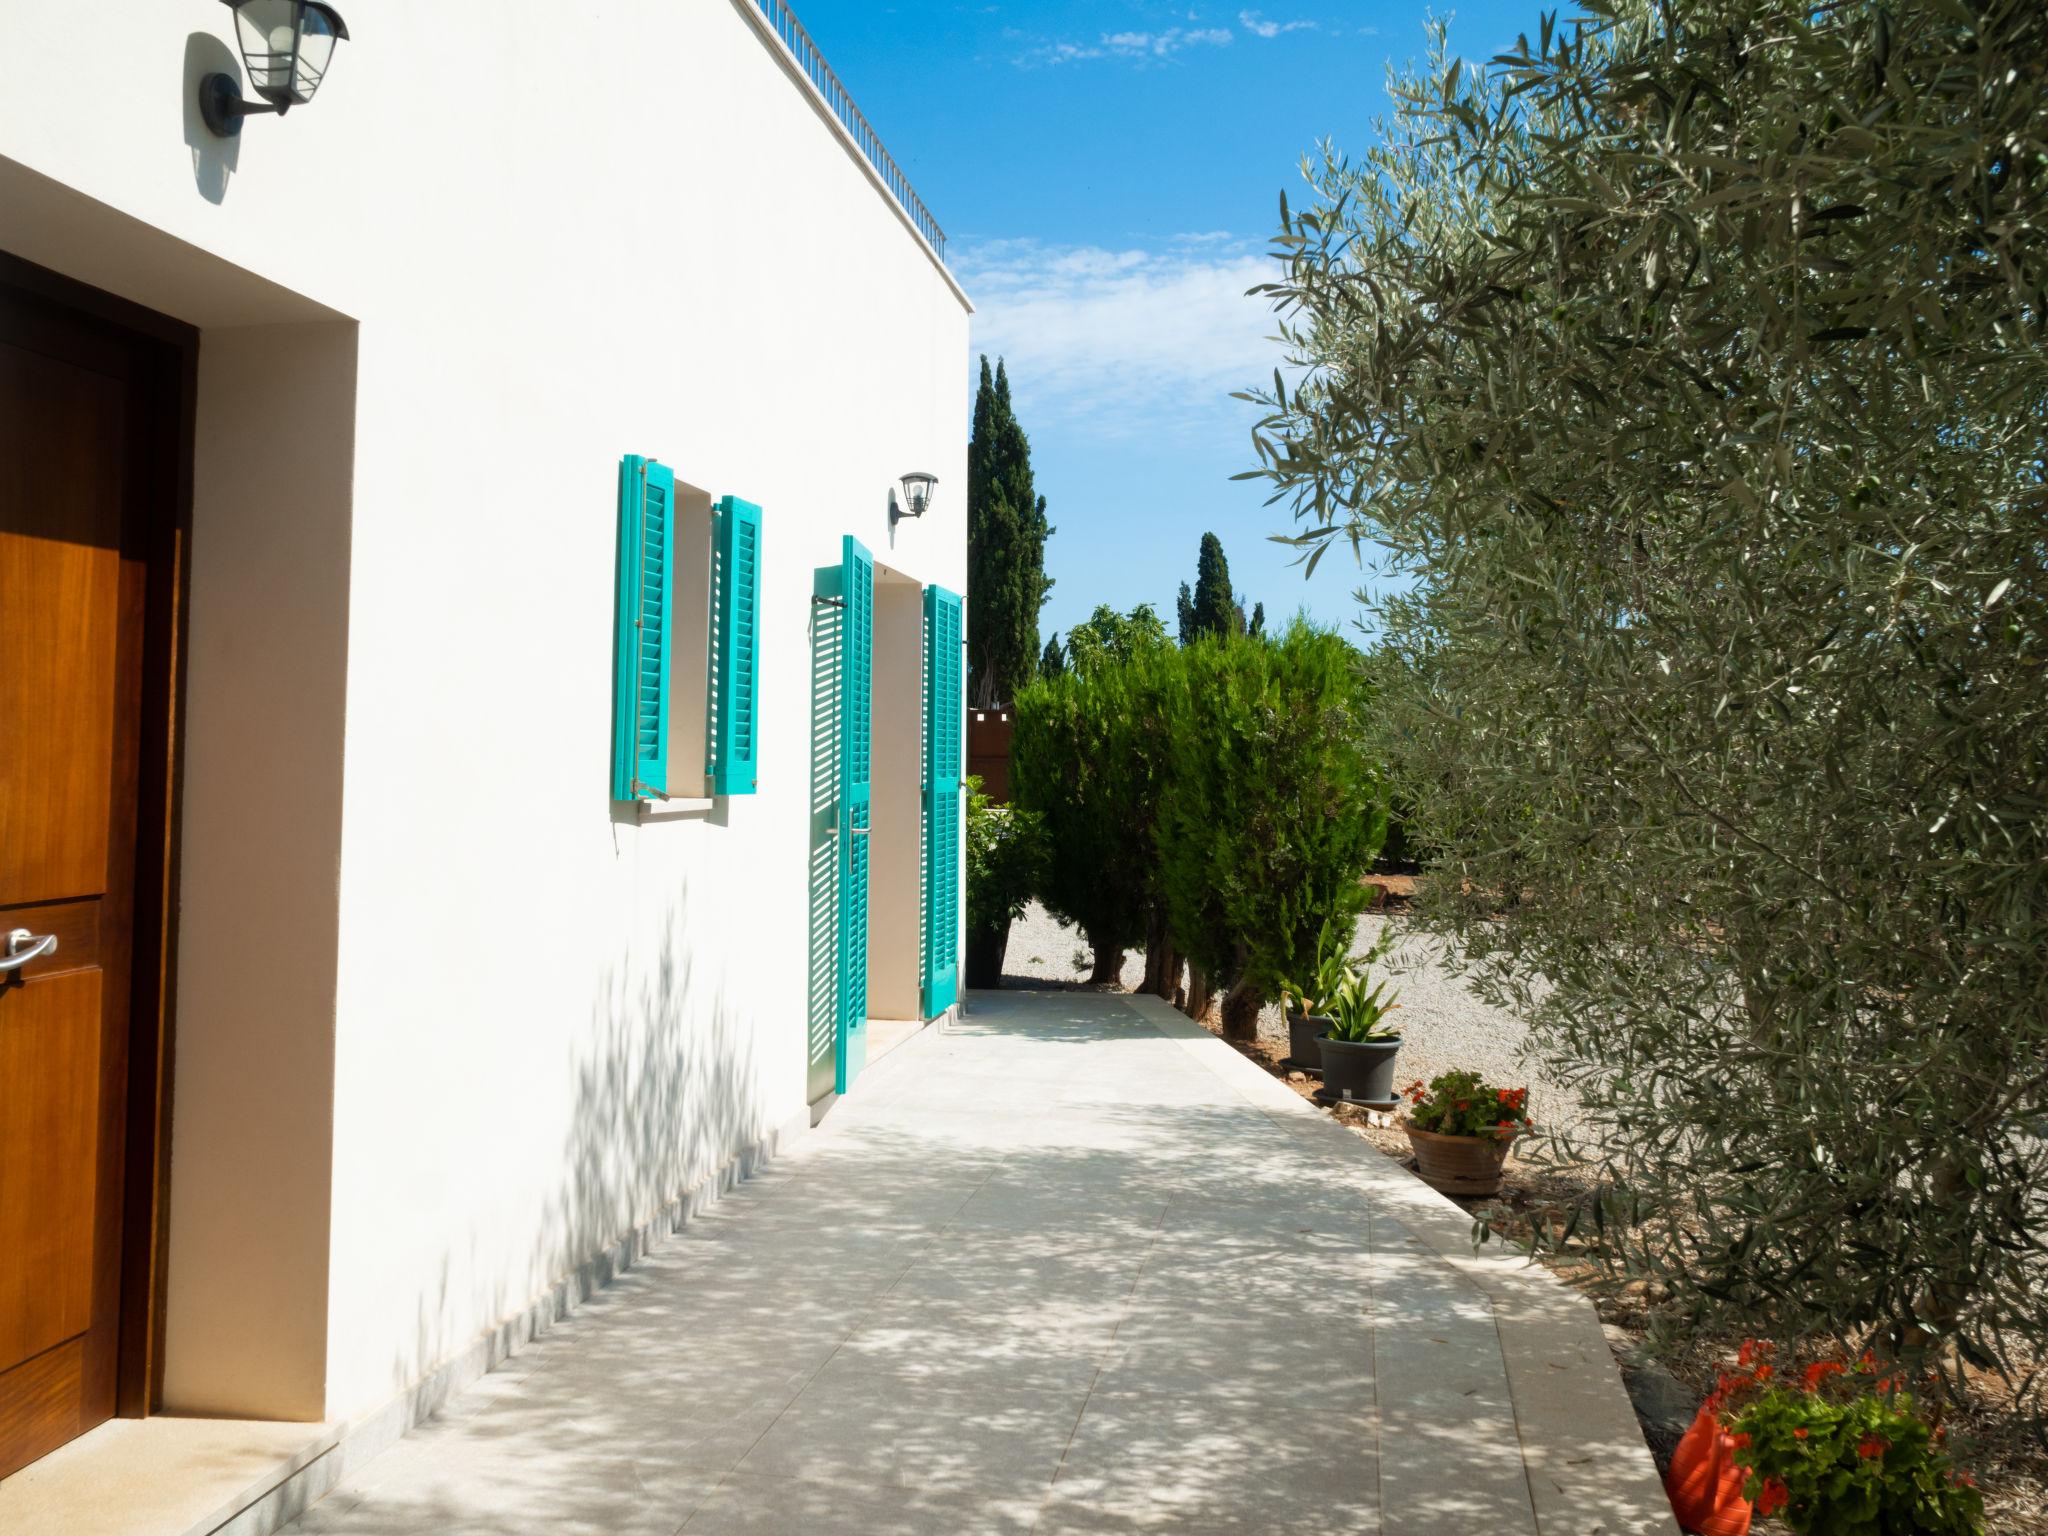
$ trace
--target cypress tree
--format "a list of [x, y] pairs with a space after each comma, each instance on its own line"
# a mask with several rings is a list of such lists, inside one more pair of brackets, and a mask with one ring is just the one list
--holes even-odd
[[1043, 567], [1044, 542], [1050, 534], [1044, 498], [1034, 494], [1028, 439], [1014, 416], [1006, 369], [1000, 359], [993, 371], [982, 356], [968, 461], [968, 648], [970, 696], [984, 707], [1009, 700], [1036, 675], [1039, 660], [1038, 616], [1052, 584]]
[[1184, 581], [1179, 584], [1177, 603], [1177, 622], [1179, 643], [1184, 646], [1193, 642], [1199, 634], [1191, 591], [1188, 583]]
[[1232, 637], [1244, 633], [1244, 613], [1233, 597], [1227, 561], [1220, 539], [1211, 531], [1203, 535], [1199, 549], [1197, 577], [1190, 606], [1182, 611], [1181, 619], [1183, 644], [1191, 639], [1211, 636]]
[[1047, 642], [1040, 659], [1038, 674], [1041, 678], [1052, 679], [1064, 675], [1066, 668], [1066, 654], [1056, 631]]

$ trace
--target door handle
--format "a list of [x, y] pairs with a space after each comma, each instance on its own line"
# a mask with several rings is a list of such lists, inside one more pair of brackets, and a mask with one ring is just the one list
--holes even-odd
[[56, 934], [36, 935], [26, 928], [15, 928], [7, 934], [5, 955], [0, 955], [0, 972], [15, 970], [37, 959], [55, 953], [59, 945]]

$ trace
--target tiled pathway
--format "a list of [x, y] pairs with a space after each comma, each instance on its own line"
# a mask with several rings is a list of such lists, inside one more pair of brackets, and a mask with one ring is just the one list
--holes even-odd
[[1674, 1530], [1590, 1307], [1537, 1271], [1470, 1253], [1468, 1220], [1382, 1156], [1163, 1004], [1084, 993], [977, 993], [969, 1020], [897, 1049], [791, 1154], [684, 1228], [585, 1308], [348, 1479], [291, 1529], [312, 1536], [467, 1536], [471, 1533], [846, 1533], [850, 1536], [1109, 1533], [1574, 1536]]

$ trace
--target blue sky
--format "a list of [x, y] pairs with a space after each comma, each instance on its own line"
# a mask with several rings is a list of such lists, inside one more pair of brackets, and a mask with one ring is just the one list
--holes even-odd
[[[1248, 434], [1254, 411], [1228, 394], [1269, 377], [1278, 357], [1265, 308], [1243, 292], [1272, 273], [1265, 251], [1282, 189], [1297, 195], [1300, 158], [1325, 136], [1355, 152], [1387, 109], [1386, 68], [1424, 53], [1426, 6], [1339, 0], [1255, 10], [1116, 0], [952, 4], [941, 0], [797, 0], [800, 16], [949, 235], [949, 262], [975, 302], [974, 350], [1004, 355], [1055, 533], [1046, 558], [1057, 584], [1040, 629], [1064, 631], [1099, 604], [1155, 603], [1171, 625], [1177, 583], [1192, 579], [1201, 533], [1219, 533], [1239, 592], [1278, 619], [1303, 606], [1322, 621], [1350, 625], [1360, 573], [1336, 550], [1308, 582], [1267, 534], [1288, 531], [1285, 508], [1266, 508], [1262, 486], [1229, 478], [1254, 463]], [[1490, 0], [1449, 13], [1454, 47], [1468, 60], [1485, 60], [1535, 24], [1536, 6]], [[964, 514], [964, 487], [940, 487], [942, 515]]]

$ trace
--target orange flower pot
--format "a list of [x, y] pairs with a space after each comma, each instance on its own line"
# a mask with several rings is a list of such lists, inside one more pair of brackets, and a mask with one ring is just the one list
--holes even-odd
[[1505, 1159], [1512, 1139], [1512, 1134], [1490, 1134], [1478, 1136], [1454, 1136], [1422, 1130], [1404, 1121], [1402, 1127], [1415, 1154], [1421, 1179], [1441, 1193], [1465, 1196], [1490, 1196], [1499, 1192]]
[[1719, 1423], [1714, 1401], [1704, 1402], [1675, 1450], [1664, 1483], [1680, 1528], [1696, 1536], [1748, 1536], [1752, 1518], [1752, 1505], [1742, 1494], [1746, 1474], [1734, 1459], [1732, 1439]]

